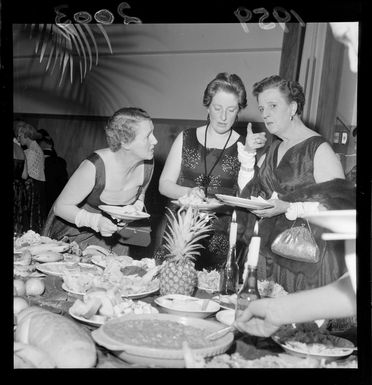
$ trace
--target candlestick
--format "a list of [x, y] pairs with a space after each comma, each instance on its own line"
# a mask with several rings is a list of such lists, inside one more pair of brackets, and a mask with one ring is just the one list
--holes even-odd
[[232, 216], [232, 220], [230, 226], [229, 240], [229, 244], [230, 248], [235, 246], [236, 245], [237, 235], [237, 229], [236, 214], [235, 209]]

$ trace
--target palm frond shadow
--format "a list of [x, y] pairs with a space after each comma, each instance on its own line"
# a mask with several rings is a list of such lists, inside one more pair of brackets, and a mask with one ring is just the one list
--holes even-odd
[[[153, 76], [143, 77], [137, 75], [134, 69], [139, 67], [138, 61], [127, 57], [124, 53], [112, 56], [108, 51], [113, 52], [112, 47], [117, 51], [125, 52], [136, 46], [136, 40], [140, 36], [153, 36], [140, 30], [132, 31], [126, 31], [125, 38], [119, 39], [120, 33], [113, 34], [115, 45], [121, 43], [116, 47], [111, 45], [109, 50], [107, 41], [108, 35], [104, 36], [96, 30], [91, 31], [95, 39], [82, 38], [81, 31], [90, 26], [64, 27], [57, 30], [55, 25], [26, 25], [18, 37], [20, 39], [31, 38], [30, 44], [35, 43], [30, 66], [19, 61], [14, 61], [14, 91], [22, 93], [26, 90], [34, 98], [48, 99], [48, 104], [57, 108], [62, 102], [74, 108], [78, 107], [88, 114], [97, 114], [98, 110], [112, 109], [115, 104], [113, 89], [125, 96], [129, 101], [129, 95], [125, 95], [125, 85], [114, 81], [115, 75], [143, 84], [156, 90], [156, 84], [152, 82]], [[150, 64], [140, 63], [141, 69], [160, 72]], [[89, 46], [89, 41], [93, 42], [94, 47], [85, 52], [85, 48]], [[36, 67], [40, 62], [41, 68]]]

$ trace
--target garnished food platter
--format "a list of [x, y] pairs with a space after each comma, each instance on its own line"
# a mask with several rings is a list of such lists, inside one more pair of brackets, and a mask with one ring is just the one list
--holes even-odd
[[[146, 297], [154, 294], [159, 290], [159, 286], [155, 284], [153, 288], [151, 289], [146, 290], [133, 293], [134, 292], [129, 292], [121, 291], [121, 297], [123, 298], [138, 299]], [[71, 289], [64, 283], [62, 283], [62, 289], [71, 294], [80, 296], [84, 296], [87, 292], [80, 291], [76, 291]]]
[[180, 368], [185, 366], [184, 355], [182, 344], [186, 341], [192, 350], [197, 354], [204, 357], [208, 357], [224, 353], [231, 345], [233, 341], [233, 334], [229, 333], [216, 341], [206, 341], [205, 336], [212, 332], [221, 329], [221, 325], [213, 321], [189, 317], [183, 317], [167, 314], [145, 314], [143, 315], [130, 315], [111, 320], [92, 332], [93, 339], [99, 344], [112, 351], [125, 361], [130, 363], [164, 367], [176, 367]]
[[60, 277], [67, 271], [76, 271], [89, 273], [97, 275], [98, 274], [102, 274], [102, 269], [92, 264], [85, 263], [63, 262], [52, 262], [48, 263], [36, 264], [36, 269], [45, 274]]
[[351, 355], [355, 349], [355, 345], [350, 341], [346, 339], [326, 333], [323, 333], [318, 330], [310, 331], [302, 331], [292, 327], [286, 326], [279, 330], [276, 334], [272, 336], [272, 339], [288, 353], [300, 357], [309, 357], [318, 359], [333, 360], [339, 359]]

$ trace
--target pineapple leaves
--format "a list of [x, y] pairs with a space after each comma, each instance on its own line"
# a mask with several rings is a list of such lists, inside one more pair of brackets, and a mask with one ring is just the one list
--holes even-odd
[[187, 208], [182, 207], [177, 211], [176, 215], [168, 208], [167, 208], [169, 212], [166, 215], [168, 222], [167, 228], [164, 234], [165, 244], [164, 246], [169, 253], [167, 256], [172, 256], [175, 260], [190, 259], [194, 259], [196, 255], [200, 255], [199, 249], [204, 248], [205, 247], [198, 242], [204, 238], [208, 237], [209, 233], [212, 229], [211, 219], [213, 218], [213, 215], [199, 212], [197, 209], [191, 207]]

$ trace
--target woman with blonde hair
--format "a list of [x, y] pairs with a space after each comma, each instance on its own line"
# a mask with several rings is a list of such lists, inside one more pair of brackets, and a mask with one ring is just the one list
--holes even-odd
[[105, 128], [106, 136], [109, 147], [97, 150], [87, 157], [73, 174], [60, 194], [50, 212], [43, 234], [59, 240], [66, 236], [70, 241], [76, 241], [83, 250], [89, 245], [100, 245], [104, 247], [109, 247], [112, 251], [122, 255], [128, 252], [128, 247], [124, 236], [125, 230], [120, 226], [107, 214], [99, 209], [99, 205], [112, 205], [116, 206], [133, 205], [137, 210], [143, 211], [145, 193], [152, 177], [154, 149], [157, 141], [153, 133], [154, 127], [151, 119], [147, 112], [139, 108], [130, 107], [117, 110], [109, 120]]

